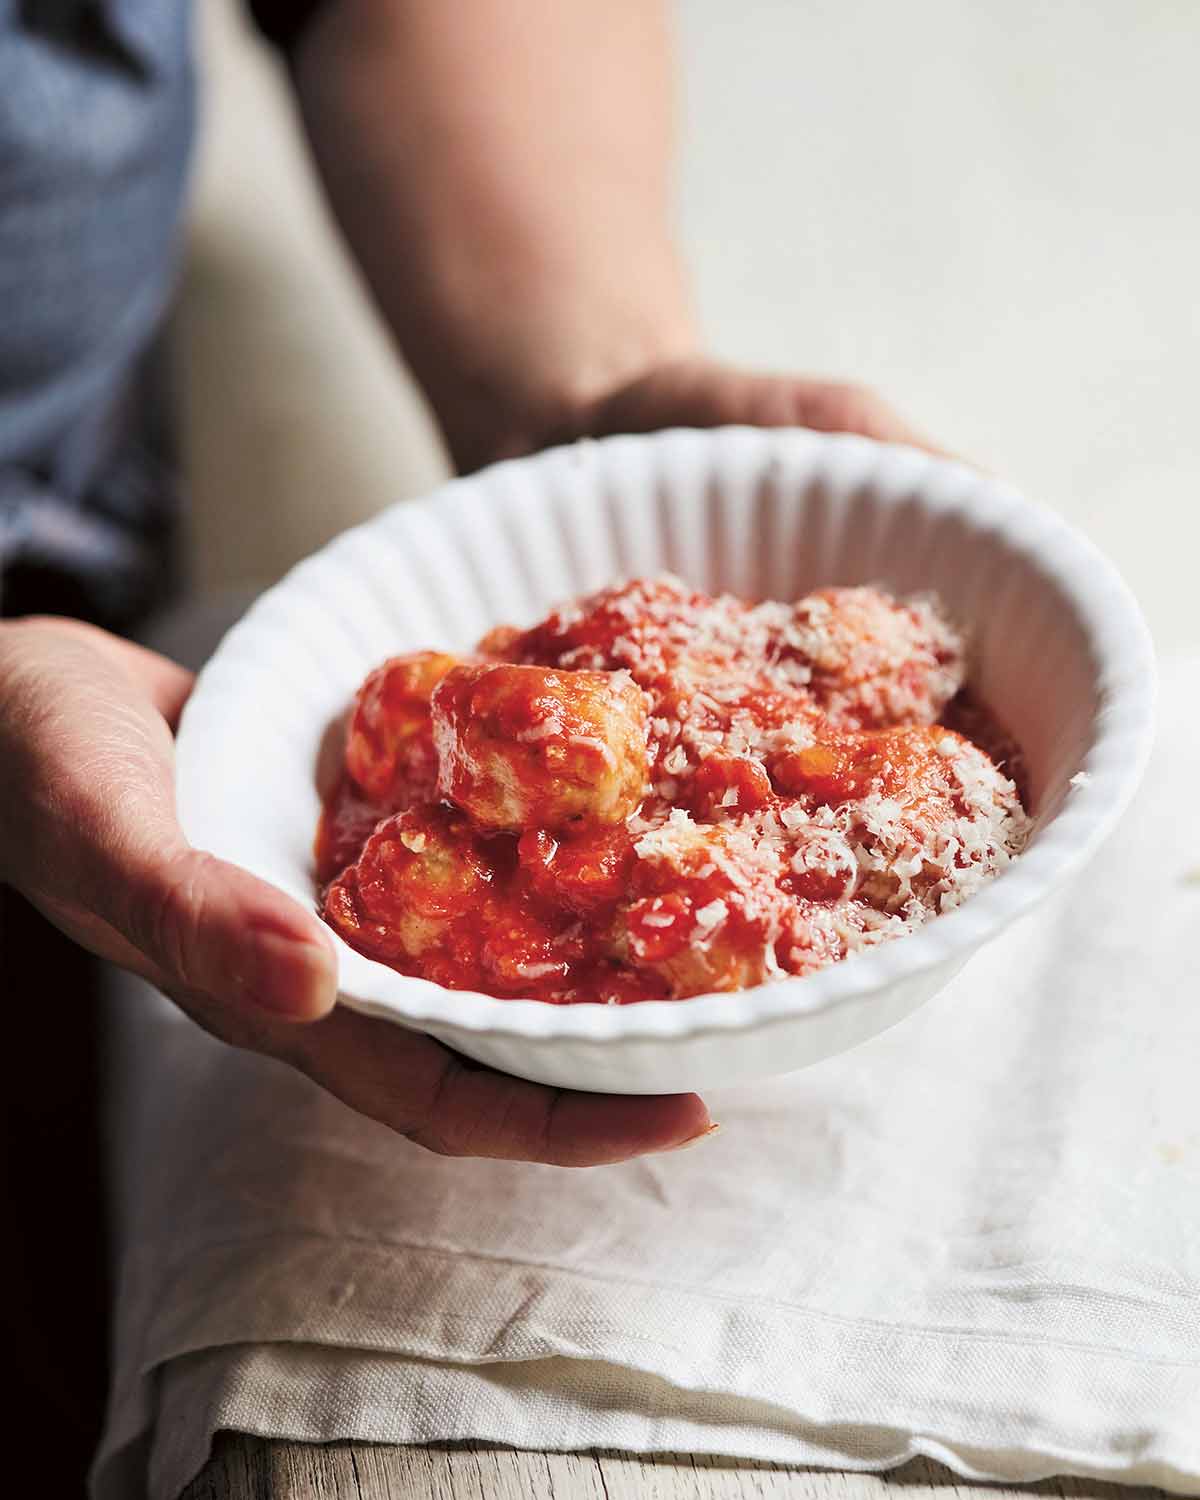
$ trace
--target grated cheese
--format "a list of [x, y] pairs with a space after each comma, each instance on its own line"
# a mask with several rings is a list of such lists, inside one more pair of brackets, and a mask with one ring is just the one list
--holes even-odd
[[[1013, 782], [971, 741], [936, 724], [939, 716], [964, 683], [965, 641], [930, 596], [899, 601], [876, 589], [825, 589], [793, 604], [701, 595], [666, 575], [628, 583], [558, 609], [514, 643], [514, 659], [560, 668], [612, 671], [635, 682], [648, 698], [647, 753], [652, 775], [646, 798], [628, 823], [637, 862], [663, 889], [699, 887], [706, 895], [692, 914], [691, 949], [715, 954], [734, 921], [749, 971], [776, 976], [802, 972], [901, 935], [967, 899], [1023, 849], [1031, 827]], [[910, 783], [902, 746], [883, 740], [866, 785], [837, 803], [778, 791], [768, 807], [744, 806], [738, 781], [717, 790], [711, 822], [689, 813], [691, 780], [702, 766], [720, 776], [723, 762], [750, 762], [767, 773], [779, 757], [799, 754], [836, 736], [929, 726], [927, 768]], [[652, 904], [638, 918], [648, 928], [673, 926], [677, 916]]]

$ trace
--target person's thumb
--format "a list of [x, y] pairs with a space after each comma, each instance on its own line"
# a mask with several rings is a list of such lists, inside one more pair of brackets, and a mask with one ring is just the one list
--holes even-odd
[[332, 1009], [336, 996], [336, 967], [331, 941], [316, 917], [283, 893], [240, 868], [182, 844], [127, 863], [114, 911], [119, 929], [152, 964], [169, 990], [208, 995], [221, 1006], [248, 1007], [280, 1018], [304, 1021], [318, 1018]]
[[937, 452], [941, 451], [918, 432], [872, 389], [857, 384], [782, 374], [759, 373], [710, 359], [690, 358], [667, 363], [603, 397], [584, 413], [575, 435], [598, 436], [620, 432], [642, 432], [675, 426], [713, 427], [732, 424], [765, 427], [801, 426], [821, 431], [857, 433], [881, 441], [904, 443]]

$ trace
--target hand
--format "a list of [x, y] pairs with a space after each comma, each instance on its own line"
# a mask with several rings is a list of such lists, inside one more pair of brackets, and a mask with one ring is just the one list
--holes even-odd
[[489, 405], [485, 416], [465, 402], [451, 403], [439, 412], [456, 465], [464, 473], [499, 458], [510, 457], [581, 438], [682, 427], [707, 428], [728, 425], [808, 427], [819, 431], [855, 433], [886, 442], [902, 443], [936, 453], [946, 452], [917, 430], [868, 386], [811, 377], [756, 373], [717, 360], [692, 355], [663, 358], [594, 391], [562, 394], [564, 383], [548, 378], [530, 392], [516, 378], [510, 383], [514, 396], [510, 413], [499, 399]]
[[192, 685], [190, 674], [166, 659], [75, 621], [32, 619], [0, 624], [0, 877], [10, 882], [64, 932], [95, 953], [151, 980], [214, 1036], [290, 1062], [351, 1106], [438, 1152], [580, 1165], [610, 1162], [683, 1144], [709, 1129], [708, 1112], [694, 1095], [627, 1098], [556, 1091], [468, 1064], [433, 1039], [335, 1007], [336, 967], [330, 935], [316, 917], [269, 884], [186, 843], [174, 812], [172, 731]]
[[566, 418], [565, 429], [570, 436], [597, 436], [622, 432], [645, 432], [674, 426], [706, 428], [723, 425], [745, 425], [766, 427], [799, 426], [826, 432], [856, 433], [881, 441], [902, 443], [939, 452], [882, 398], [866, 386], [807, 377], [754, 373], [711, 359], [692, 357], [665, 361], [574, 409]]

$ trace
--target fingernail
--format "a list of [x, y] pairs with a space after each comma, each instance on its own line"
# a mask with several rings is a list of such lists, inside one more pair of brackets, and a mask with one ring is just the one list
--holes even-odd
[[310, 1019], [326, 1011], [334, 984], [332, 956], [324, 947], [272, 933], [260, 933], [254, 941], [252, 972], [245, 978], [245, 991], [249, 1000], [259, 1008], [273, 1015], [296, 1020]]
[[670, 1147], [664, 1148], [660, 1154], [681, 1151], [692, 1147], [718, 1133], [721, 1128], [719, 1123], [713, 1122], [703, 1130], [691, 1137]]

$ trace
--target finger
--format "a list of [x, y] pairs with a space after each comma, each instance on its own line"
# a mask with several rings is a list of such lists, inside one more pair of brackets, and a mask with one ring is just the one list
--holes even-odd
[[169, 987], [203, 992], [236, 1009], [247, 1007], [292, 1021], [309, 1021], [328, 1013], [336, 1000], [336, 965], [331, 941], [319, 922], [290, 897], [238, 867], [182, 844], [148, 858], [137, 851], [130, 857], [107, 858], [120, 891], [109, 907], [110, 920], [167, 979]]
[[52, 634], [91, 649], [103, 657], [106, 662], [131, 680], [138, 690], [147, 696], [172, 730], [176, 727], [181, 712], [194, 684], [194, 674], [165, 656], [84, 622], [61, 617], [30, 616], [22, 620], [21, 625], [37, 628], [43, 635]]
[[934, 451], [941, 451], [873, 391], [860, 385], [784, 375], [760, 374], [707, 360], [685, 360], [666, 365], [597, 404], [585, 415], [584, 426], [591, 435], [629, 431], [650, 431], [672, 426], [752, 425], [766, 427], [803, 426], [823, 431], [858, 433], [881, 441], [900, 442]]
[[711, 1132], [712, 1123], [704, 1103], [695, 1095], [621, 1096], [565, 1091], [531, 1083], [468, 1062], [430, 1038], [341, 1008], [327, 1019], [295, 1036], [288, 1055], [317, 1082], [351, 1106], [440, 1154], [531, 1161], [563, 1166], [586, 1166], [617, 1162], [648, 1153], [676, 1149]]
[[575, 1167], [619, 1162], [640, 1155], [676, 1149], [706, 1135], [713, 1126], [703, 1102], [694, 1094], [659, 1096], [614, 1096], [548, 1088], [487, 1069], [473, 1069], [449, 1053], [440, 1078], [437, 1113], [412, 1138], [444, 1154], [456, 1156], [489, 1156]]

